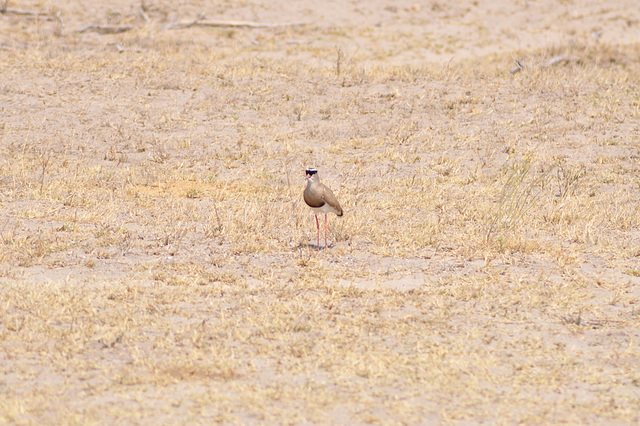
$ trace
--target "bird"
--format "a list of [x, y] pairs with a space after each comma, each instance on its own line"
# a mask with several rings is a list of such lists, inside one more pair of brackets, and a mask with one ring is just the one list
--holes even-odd
[[328, 187], [321, 183], [316, 168], [306, 168], [306, 178], [307, 184], [303, 194], [305, 203], [314, 211], [317, 227], [317, 242], [318, 252], [320, 249], [320, 228], [318, 218], [318, 213], [325, 213], [325, 251], [327, 247], [327, 217], [328, 213], [334, 213], [339, 217], [343, 216], [343, 210], [334, 194]]

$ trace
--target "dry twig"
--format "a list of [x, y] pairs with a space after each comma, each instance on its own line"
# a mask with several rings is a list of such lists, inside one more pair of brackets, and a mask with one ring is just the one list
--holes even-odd
[[191, 21], [187, 22], [175, 23], [169, 26], [168, 29], [179, 29], [188, 28], [205, 19], [204, 12], [200, 13], [198, 17]]
[[[562, 63], [570, 62], [571, 61], [576, 62], [580, 59], [573, 57], [568, 57], [564, 55], [558, 55], [545, 62], [538, 66], [548, 67]], [[521, 60], [514, 59], [516, 65], [509, 70], [512, 74], [520, 71], [527, 68], [535, 68], [533, 67], [527, 67]]]
[[146, 12], [147, 11], [147, 7], [144, 1], [145, 0], [142, 0], [139, 12], [141, 17], [143, 18], [145, 22], [149, 22], [150, 20], [150, 19]]

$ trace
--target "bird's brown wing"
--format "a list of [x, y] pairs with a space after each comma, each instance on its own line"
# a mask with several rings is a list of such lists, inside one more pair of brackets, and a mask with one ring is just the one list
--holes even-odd
[[337, 216], [342, 216], [343, 214], [343, 210], [334, 194], [333, 193], [329, 188], [323, 185], [323, 189], [324, 189], [322, 197], [325, 202], [336, 211]]

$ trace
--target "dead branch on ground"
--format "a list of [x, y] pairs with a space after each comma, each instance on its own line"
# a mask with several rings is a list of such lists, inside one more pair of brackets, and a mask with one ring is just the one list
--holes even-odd
[[169, 26], [168, 29], [182, 29], [194, 26], [213, 27], [223, 27], [246, 28], [273, 28], [289, 26], [297, 26], [308, 25], [308, 22], [298, 22], [276, 23], [260, 23], [248, 21], [229, 21], [211, 20], [205, 19], [204, 13], [201, 13], [196, 19], [189, 21], [184, 21], [175, 23]]
[[20, 9], [16, 9], [8, 8], [8, 1], [4, 0], [0, 6], [0, 14], [24, 16], [43, 19], [51, 22], [54, 18], [50, 17], [47, 13], [38, 11], [33, 11]]
[[115, 34], [129, 31], [133, 29], [133, 26], [121, 25], [107, 25], [91, 24], [80, 28], [75, 31], [81, 33], [91, 31], [96, 32], [102, 34]]

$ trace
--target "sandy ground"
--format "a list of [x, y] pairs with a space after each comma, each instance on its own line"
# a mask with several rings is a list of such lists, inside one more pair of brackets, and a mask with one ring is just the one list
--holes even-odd
[[[9, 424], [166, 423], [535, 423], [634, 424], [640, 421], [640, 166], [640, 87], [640, 11], [634, 1], [441, 1], [110, 2], [101, 6], [72, 0], [9, 2], [0, 17], [0, 359], [0, 420]], [[313, 164], [344, 205], [345, 218], [329, 217], [329, 249], [317, 251], [315, 221], [302, 200], [305, 166]]]

